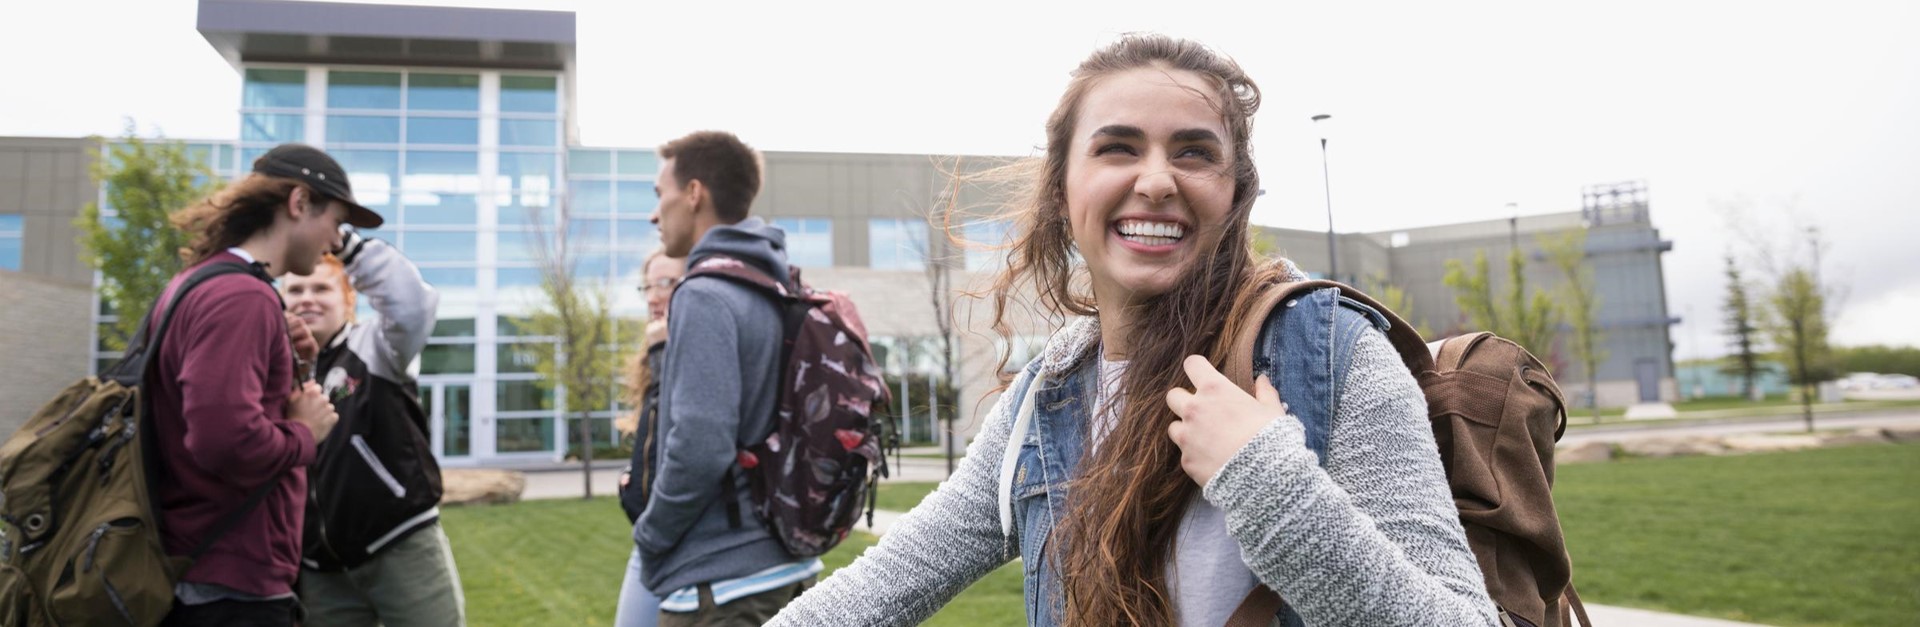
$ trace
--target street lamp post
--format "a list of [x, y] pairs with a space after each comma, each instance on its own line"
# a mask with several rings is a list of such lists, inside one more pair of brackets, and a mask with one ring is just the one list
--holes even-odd
[[1328, 221], [1328, 229], [1327, 233], [1329, 249], [1329, 256], [1328, 279], [1339, 281], [1337, 255], [1337, 245], [1334, 227], [1330, 193], [1330, 177], [1327, 156], [1327, 124], [1322, 123], [1331, 118], [1330, 114], [1319, 114], [1311, 117], [1315, 127], [1319, 131], [1323, 162], [1323, 184], [1325, 192]]

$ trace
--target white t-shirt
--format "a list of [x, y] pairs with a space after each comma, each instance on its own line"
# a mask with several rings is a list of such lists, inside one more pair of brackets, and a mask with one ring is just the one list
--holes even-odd
[[[1242, 561], [1239, 544], [1227, 531], [1224, 512], [1206, 501], [1196, 493], [1180, 524], [1174, 554], [1167, 574], [1174, 613], [1178, 625], [1193, 627], [1224, 625], [1248, 592], [1260, 582]], [[1089, 455], [1093, 454], [1117, 423], [1125, 399], [1121, 392], [1121, 384], [1128, 362], [1102, 359], [1098, 365], [1099, 388], [1091, 423]]]

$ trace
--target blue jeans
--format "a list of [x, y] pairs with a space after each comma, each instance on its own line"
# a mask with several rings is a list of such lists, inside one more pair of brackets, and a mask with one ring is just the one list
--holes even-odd
[[622, 585], [614, 623], [615, 627], [655, 627], [659, 617], [660, 599], [641, 583], [641, 560], [637, 547], [631, 552]]

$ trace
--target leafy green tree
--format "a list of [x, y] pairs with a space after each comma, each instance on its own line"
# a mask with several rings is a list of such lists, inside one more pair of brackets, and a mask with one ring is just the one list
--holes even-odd
[[1581, 365], [1587, 381], [1587, 406], [1591, 409], [1594, 420], [1598, 422], [1600, 415], [1597, 400], [1597, 377], [1599, 365], [1609, 357], [1604, 344], [1604, 333], [1599, 327], [1597, 318], [1600, 306], [1592, 266], [1587, 262], [1585, 230], [1573, 230], [1561, 235], [1542, 238], [1541, 245], [1548, 261], [1561, 272], [1565, 281], [1561, 287], [1561, 306], [1572, 332], [1569, 344], [1574, 360]]
[[1869, 372], [1885, 374], [1903, 374], [1920, 377], [1920, 347], [1904, 346], [1870, 345], [1870, 346], [1835, 348], [1833, 352], [1835, 370], [1842, 372]]
[[[614, 334], [616, 321], [611, 310], [611, 298], [603, 281], [576, 276], [576, 264], [564, 235], [569, 232], [566, 213], [562, 211], [560, 224], [550, 232], [543, 226], [533, 232], [543, 300], [523, 322], [523, 334], [554, 337], [558, 346], [525, 349], [539, 378], [535, 384], [559, 397], [563, 392], [567, 411], [575, 414], [585, 497], [592, 498], [591, 466], [595, 444], [592, 433], [592, 412], [610, 407], [616, 393], [617, 351]], [[534, 219], [536, 225], [552, 224], [548, 220]]]
[[1833, 379], [1828, 342], [1829, 329], [1825, 313], [1826, 295], [1810, 269], [1794, 265], [1782, 274], [1769, 298], [1765, 327], [1788, 367], [1788, 381], [1799, 388], [1807, 432], [1815, 429], [1811, 410], [1817, 383]]
[[1495, 299], [1486, 253], [1482, 250], [1477, 253], [1471, 270], [1458, 260], [1447, 260], [1444, 284], [1454, 290], [1456, 303], [1474, 328], [1491, 332], [1512, 341], [1545, 360], [1551, 355], [1560, 314], [1550, 296], [1538, 288], [1528, 291], [1524, 275], [1525, 267], [1523, 254], [1517, 248], [1509, 254], [1509, 284], [1504, 299]]
[[102, 273], [101, 297], [119, 317], [102, 339], [109, 349], [122, 350], [148, 309], [161, 294], [169, 280], [184, 267], [180, 252], [188, 245], [190, 237], [170, 224], [169, 214], [207, 197], [218, 185], [212, 170], [191, 155], [184, 143], [157, 138], [150, 140], [140, 138], [130, 124], [123, 136], [109, 144], [107, 156], [91, 164], [91, 175], [103, 188], [109, 210], [96, 203], [88, 203], [74, 221], [83, 261]]
[[1432, 338], [1433, 334], [1424, 320], [1414, 320], [1410, 318], [1414, 309], [1411, 300], [1404, 289], [1392, 283], [1384, 276], [1376, 274], [1367, 277], [1363, 282], [1365, 292], [1385, 307], [1406, 319], [1423, 338]]
[[1757, 312], [1748, 292], [1748, 286], [1734, 257], [1730, 254], [1726, 258], [1727, 293], [1723, 302], [1723, 333], [1728, 337], [1730, 353], [1725, 357], [1726, 362], [1721, 369], [1722, 373], [1739, 378], [1742, 383], [1742, 398], [1753, 398], [1757, 379], [1763, 370], [1760, 352], [1761, 330], [1756, 323]]

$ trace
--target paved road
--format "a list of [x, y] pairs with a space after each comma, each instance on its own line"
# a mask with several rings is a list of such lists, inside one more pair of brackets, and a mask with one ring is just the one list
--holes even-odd
[[[1623, 423], [1616, 425], [1571, 429], [1561, 439], [1562, 446], [1595, 441], [1614, 442], [1639, 439], [1672, 437], [1721, 436], [1764, 433], [1795, 433], [1804, 431], [1804, 424], [1799, 416], [1772, 417], [1743, 421], [1688, 425]], [[1821, 430], [1836, 429], [1881, 428], [1900, 426], [1920, 426], [1920, 412], [1899, 413], [1859, 416], [1826, 417], [1815, 416], [1815, 428]]]

